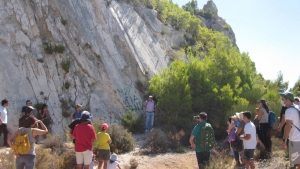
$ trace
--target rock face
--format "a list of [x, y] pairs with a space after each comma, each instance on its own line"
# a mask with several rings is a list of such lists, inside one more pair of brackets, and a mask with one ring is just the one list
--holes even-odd
[[174, 39], [171, 33], [166, 41], [161, 33], [162, 27], [172, 33], [172, 28], [165, 26], [157, 20], [155, 11], [141, 7], [134, 8], [127, 4], [113, 1], [108, 7], [105, 0], [42, 0], [0, 0], [0, 72], [1, 89], [0, 94], [1, 98], [7, 98], [10, 102], [8, 109], [8, 126], [11, 132], [18, 127], [18, 120], [22, 107], [27, 99], [31, 100], [33, 104], [40, 103], [47, 103], [53, 121], [52, 133], [62, 133], [67, 130], [67, 126], [72, 120], [65, 115], [74, 111], [74, 105], [78, 103], [82, 104], [84, 108], [92, 113], [94, 119], [101, 118], [110, 123], [117, 122], [128, 109], [143, 113], [142, 103], [145, 97], [138, 89], [137, 82], [146, 83], [152, 76], [156, 74], [171, 62], [166, 53], [171, 50], [172, 43], [179, 43], [176, 37], [180, 37], [177, 32]]
[[232, 44], [236, 46], [236, 40], [235, 35], [232, 29], [229, 24], [227, 24], [225, 20], [222, 18], [218, 16], [218, 10], [215, 4], [212, 0], [210, 0], [207, 2], [208, 3], [204, 5], [202, 10], [205, 12], [209, 12], [213, 15], [212, 17], [208, 17], [204, 15], [197, 15], [197, 17], [201, 19], [204, 24], [207, 28], [221, 32], [223, 32], [225, 36], [226, 36], [231, 40]]

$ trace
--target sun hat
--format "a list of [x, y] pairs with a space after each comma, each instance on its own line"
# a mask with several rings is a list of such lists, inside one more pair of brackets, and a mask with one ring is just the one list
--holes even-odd
[[83, 111], [81, 117], [80, 121], [81, 120], [84, 120], [91, 121], [91, 116], [89, 112], [87, 111]]
[[117, 161], [118, 160], [118, 156], [114, 153], [113, 153], [110, 158], [111, 161]]
[[279, 94], [284, 97], [289, 99], [289, 100], [293, 102], [294, 101], [294, 97], [293, 93], [289, 92], [286, 92]]
[[108, 128], [108, 124], [107, 123], [103, 123], [101, 127], [102, 127], [102, 129], [106, 130]]
[[237, 112], [236, 115], [239, 120], [243, 120], [243, 114], [242, 113], [244, 112], [239, 112], [241, 113]]

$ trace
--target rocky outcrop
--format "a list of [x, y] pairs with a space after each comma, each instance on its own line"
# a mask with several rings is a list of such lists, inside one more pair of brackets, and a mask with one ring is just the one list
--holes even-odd
[[[209, 0], [203, 7], [202, 12], [196, 15], [197, 17], [201, 19], [202, 22], [207, 28], [221, 32], [223, 32], [225, 36], [227, 36], [231, 41], [233, 45], [237, 46], [236, 44], [236, 40], [235, 35], [232, 29], [229, 24], [227, 24], [225, 20], [222, 18], [218, 16], [218, 10], [215, 4], [212, 0]], [[207, 14], [208, 13], [210, 14]]]
[[[172, 28], [163, 25], [156, 18], [156, 12], [142, 7], [135, 9], [130, 5], [113, 1], [108, 7], [104, 0], [42, 0], [26, 0], [22, 1], [16, 0], [1, 0], [0, 5], [0, 55], [1, 59], [0, 66], [0, 87], [1, 85], [0, 96], [10, 101], [8, 123], [10, 130], [16, 129], [18, 125], [18, 119], [21, 109], [28, 98], [34, 103], [47, 103], [54, 123], [52, 127], [52, 133], [61, 133], [66, 130], [71, 119], [64, 116], [73, 111], [75, 103], [79, 103], [91, 112], [94, 118], [106, 119], [109, 123], [118, 121], [128, 108], [142, 113], [143, 94], [137, 88], [136, 82], [146, 83], [151, 77], [171, 63], [167, 54], [174, 42], [171, 33], [167, 41], [161, 34], [162, 28], [169, 30], [165, 32], [172, 32]], [[142, 16], [140, 11], [144, 11]]]

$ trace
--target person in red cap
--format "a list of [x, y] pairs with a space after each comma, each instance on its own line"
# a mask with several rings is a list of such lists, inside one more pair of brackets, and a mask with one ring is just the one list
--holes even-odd
[[97, 159], [98, 157], [99, 161], [98, 169], [101, 169], [104, 164], [104, 169], [107, 169], [107, 163], [110, 158], [110, 145], [112, 141], [109, 134], [107, 133], [106, 132], [108, 128], [108, 124], [104, 123], [101, 126], [101, 133], [100, 131], [97, 135], [98, 141]]

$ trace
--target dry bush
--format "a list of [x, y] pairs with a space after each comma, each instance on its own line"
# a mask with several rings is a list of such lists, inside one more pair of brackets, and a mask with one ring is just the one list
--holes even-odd
[[130, 169], [136, 169], [138, 166], [138, 161], [136, 159], [132, 158], [130, 160]]
[[40, 148], [36, 148], [36, 159], [35, 168], [40, 169], [59, 168], [59, 159], [60, 159], [56, 154], [50, 153], [53, 151], [49, 148], [38, 147]]
[[63, 136], [56, 135], [54, 136], [50, 136], [46, 138], [48, 139], [45, 139], [43, 144], [43, 148], [49, 148], [53, 151], [52, 152], [57, 154], [60, 155], [64, 152], [66, 151], [66, 147], [64, 143], [64, 141], [62, 137]]
[[11, 149], [5, 149], [7, 150], [2, 149], [4, 150], [1, 149], [0, 158], [0, 168], [3, 169], [15, 169], [15, 157]]
[[147, 138], [146, 144], [142, 147], [142, 151], [140, 151], [144, 154], [150, 154], [163, 153], [167, 152], [168, 148], [169, 148], [171, 143], [169, 141], [167, 137], [163, 131], [159, 129], [153, 129], [152, 132], [148, 132], [146, 140]]
[[230, 154], [228, 152], [224, 151], [220, 151], [212, 150], [211, 155], [210, 153], [210, 158], [209, 165], [205, 168], [208, 169], [225, 168], [234, 168], [235, 162], [233, 162], [234, 160]]
[[68, 150], [62, 153], [59, 158], [60, 159], [59, 163], [60, 169], [73, 169], [75, 168], [77, 163], [76, 162], [76, 158], [74, 149], [69, 149], [71, 150]]
[[125, 153], [133, 150], [135, 146], [135, 143], [134, 138], [133, 138], [131, 133], [130, 133], [121, 126], [117, 124], [113, 124], [108, 128], [107, 132], [110, 136], [112, 140], [112, 144], [111, 142], [110, 147], [111, 152], [120, 153]]

